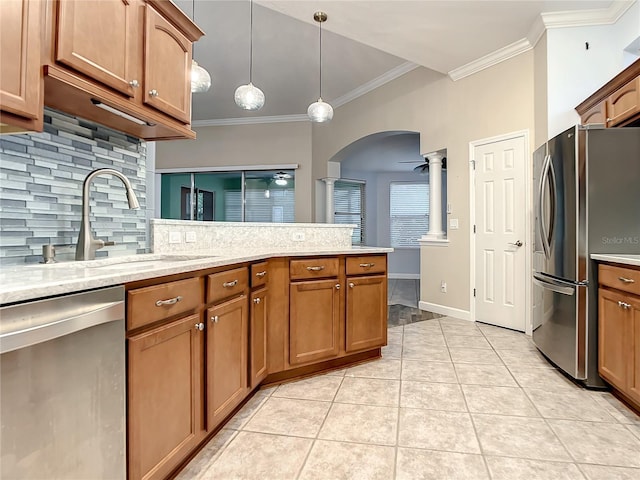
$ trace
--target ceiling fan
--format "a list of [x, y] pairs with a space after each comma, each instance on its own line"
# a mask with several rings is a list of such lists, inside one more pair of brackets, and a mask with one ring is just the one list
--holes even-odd
[[[429, 169], [429, 161], [426, 157], [423, 162], [421, 161], [401, 161], [397, 163], [421, 163], [412, 169], [414, 171], [418, 173], [428, 173]], [[443, 157], [442, 162], [442, 169], [446, 169], [446, 157]]]
[[274, 179], [276, 184], [282, 186], [287, 185], [287, 180], [293, 178], [292, 175], [281, 171], [279, 172], [278, 172], [273, 175], [273, 179]]

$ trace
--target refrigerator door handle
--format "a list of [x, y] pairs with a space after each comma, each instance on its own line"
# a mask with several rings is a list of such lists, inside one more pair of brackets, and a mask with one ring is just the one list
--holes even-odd
[[548, 246], [548, 234], [544, 223], [543, 214], [544, 209], [543, 204], [543, 199], [547, 175], [551, 157], [547, 154], [544, 159], [540, 179], [538, 195], [538, 219], [540, 235], [543, 249], [546, 258], [550, 258], [550, 246]]
[[547, 241], [547, 245], [550, 253], [551, 251], [551, 244], [554, 234], [556, 219], [557, 193], [557, 185], [555, 171], [552, 161], [551, 157], [549, 157], [548, 168], [548, 173], [550, 181], [550, 209], [549, 228]]
[[[534, 274], [533, 279], [534, 283], [535, 283], [542, 287], [564, 295], [571, 296], [575, 295], [575, 286], [567, 282], [562, 282], [557, 280], [553, 280], [547, 279], [542, 277], [537, 274]], [[571, 285], [573, 286], [563, 286], [563, 284], [567, 285]]]

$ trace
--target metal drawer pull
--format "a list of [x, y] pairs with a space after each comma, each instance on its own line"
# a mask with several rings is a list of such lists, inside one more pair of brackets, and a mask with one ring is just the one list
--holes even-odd
[[374, 263], [362, 263], [358, 265], [363, 268], [370, 268], [374, 266], [376, 264]]
[[352, 288], [356, 287], [355, 286], [355, 285], [352, 281], [350, 284], [349, 282], [349, 287]]
[[138, 88], [140, 84], [139, 83], [136, 79], [129, 81], [129, 85], [133, 87], [134, 88]]
[[340, 284], [336, 284], [335, 286], [336, 290], [338, 290], [342, 287], [341, 286]]
[[157, 97], [159, 94], [157, 90], [154, 89], [149, 91], [149, 95], [152, 97]]
[[622, 301], [618, 301], [618, 305], [624, 309], [628, 309], [632, 306], [630, 304]]
[[199, 323], [195, 324], [195, 328], [200, 331], [204, 330], [204, 323], [200, 322], [202, 323]]
[[256, 272], [256, 277], [261, 278], [263, 278], [267, 273], [267, 271]]
[[215, 315], [216, 316], [212, 316], [211, 319], [212, 322], [217, 323], [219, 322], [219, 316]]
[[260, 298], [256, 298], [252, 301], [256, 304], [260, 304], [261, 303], [261, 299]]
[[234, 287], [238, 284], [238, 280], [237, 279], [229, 282], [225, 282], [223, 283], [223, 287], [228, 288]]
[[310, 266], [305, 268], [309, 271], [320, 271], [324, 269], [326, 267], [322, 266]]
[[182, 296], [178, 296], [173, 298], [165, 300], [159, 300], [155, 302], [155, 306], [160, 307], [166, 305], [171, 305], [175, 304], [183, 299], [183, 297]]
[[633, 279], [622, 277], [618, 277], [619, 280], [625, 283], [635, 283], [635, 280]]

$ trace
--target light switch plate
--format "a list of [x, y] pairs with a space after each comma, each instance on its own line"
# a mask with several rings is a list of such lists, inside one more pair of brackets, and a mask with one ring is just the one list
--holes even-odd
[[452, 230], [454, 229], [458, 229], [459, 227], [459, 223], [457, 218], [453, 218], [451, 219], [450, 220], [449, 225]]
[[196, 235], [196, 233], [192, 231], [190, 231], [185, 233], [185, 242], [188, 243], [195, 243], [197, 238]]
[[182, 243], [182, 233], [179, 231], [170, 231], [169, 234], [169, 244], [177, 244]]

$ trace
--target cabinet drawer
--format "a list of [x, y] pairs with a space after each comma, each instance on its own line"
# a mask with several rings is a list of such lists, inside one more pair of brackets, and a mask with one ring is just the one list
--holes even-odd
[[599, 283], [602, 285], [638, 295], [640, 295], [640, 270], [636, 270], [629, 268], [620, 267], [608, 265], [599, 265]]
[[290, 260], [290, 279], [295, 280], [319, 278], [335, 277], [338, 276], [339, 270], [339, 262], [338, 258], [307, 258], [303, 259]]
[[253, 288], [261, 286], [266, 284], [268, 280], [268, 266], [267, 262], [261, 262], [256, 264], [251, 265], [251, 287]]
[[203, 281], [201, 277], [187, 279], [128, 291], [127, 304], [127, 326], [129, 330], [144, 326], [181, 313], [197, 309], [203, 301]]
[[208, 275], [207, 283], [207, 303], [216, 302], [220, 300], [238, 295], [244, 292], [248, 287], [248, 267], [243, 267]]
[[346, 274], [349, 275], [368, 274], [381, 273], [386, 273], [386, 256], [374, 255], [368, 256], [346, 256]]

